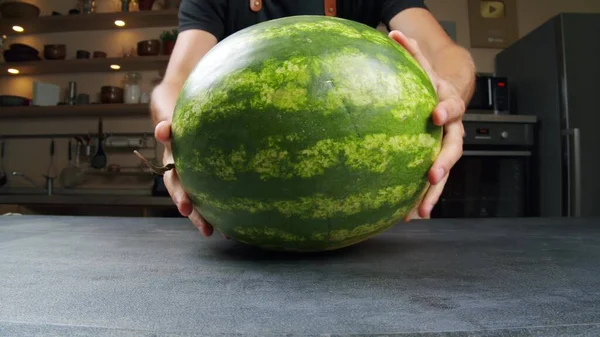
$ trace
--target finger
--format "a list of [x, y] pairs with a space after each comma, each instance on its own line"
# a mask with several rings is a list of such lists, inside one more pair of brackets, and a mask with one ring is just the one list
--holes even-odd
[[171, 197], [177, 207], [179, 212], [183, 216], [189, 217], [193, 210], [193, 206], [189, 198], [182, 187], [175, 169], [168, 171], [163, 175], [163, 179], [165, 186]]
[[455, 93], [451, 92], [447, 85], [441, 85], [438, 92], [440, 97], [450, 97], [443, 100], [434, 108], [433, 115], [433, 120], [436, 125], [444, 125], [447, 123], [460, 119], [464, 114], [465, 108], [465, 104], [463, 100]]
[[155, 138], [161, 142], [164, 143], [169, 142], [171, 137], [171, 123], [167, 121], [161, 121], [156, 125], [155, 130]]
[[434, 185], [431, 185], [426, 194], [418, 209], [418, 214], [421, 218], [425, 219], [429, 219], [431, 216], [431, 212], [438, 201], [443, 191], [445, 185], [447, 181], [449, 175], [447, 174], [442, 178], [440, 182]]
[[419, 219], [418, 210], [418, 206], [414, 208], [409, 212], [409, 213], [404, 219], [405, 222], [409, 222], [413, 220]]
[[446, 125], [446, 133], [444, 136], [442, 143], [442, 148], [430, 170], [429, 171], [429, 179], [430, 183], [435, 185], [441, 181], [443, 177], [447, 175], [450, 170], [460, 158], [462, 156], [463, 148], [463, 137], [464, 131], [461, 120], [460, 121], [452, 122]]
[[412, 220], [420, 219], [418, 212], [418, 209], [426, 195], [431, 187], [430, 188], [430, 184], [428, 184], [427, 189], [426, 189], [422, 192], [421, 193], [417, 199], [414, 206], [409, 213], [405, 216], [404, 220], [405, 222], [409, 222]]
[[202, 235], [206, 237], [210, 237], [213, 233], [213, 228], [200, 214], [194, 207], [193, 210], [188, 218], [189, 218], [192, 223], [197, 227], [202, 234]]
[[396, 30], [394, 30], [389, 33], [389, 36], [403, 46], [417, 61], [423, 68], [427, 73], [432, 80], [434, 77], [433, 68], [427, 59], [422, 52], [419, 46], [417, 41], [408, 37], [401, 32]]

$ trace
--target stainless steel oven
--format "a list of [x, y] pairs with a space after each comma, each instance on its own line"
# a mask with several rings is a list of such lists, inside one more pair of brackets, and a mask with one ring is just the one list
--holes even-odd
[[474, 114], [466, 113], [463, 120], [465, 131], [463, 155], [450, 172], [448, 181], [438, 203], [432, 212], [432, 218], [442, 218], [513, 217], [535, 216], [537, 212], [537, 197], [534, 193], [536, 162], [534, 151], [536, 118], [532, 116], [487, 114]]

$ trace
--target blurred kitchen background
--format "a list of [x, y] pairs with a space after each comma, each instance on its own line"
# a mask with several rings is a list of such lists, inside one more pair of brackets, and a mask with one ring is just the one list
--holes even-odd
[[[0, 144], [3, 148], [0, 182], [0, 213], [86, 214], [146, 216], [178, 216], [159, 178], [152, 175], [132, 151], [137, 150], [149, 160], [159, 162], [162, 150], [155, 142], [148, 107], [149, 94], [161, 78], [177, 35], [177, 0], [34, 0], [18, 1], [0, 0], [0, 32], [2, 36], [0, 68]], [[584, 128], [599, 118], [581, 116], [569, 125], [567, 115], [576, 116], [579, 107], [569, 108], [569, 102], [558, 99], [567, 69], [560, 66], [564, 49], [587, 44], [596, 60], [600, 57], [598, 42], [589, 42], [600, 30], [597, 16], [564, 20], [557, 16], [562, 13], [600, 13], [600, 0], [529, 0], [523, 1], [427, 0], [426, 4], [453, 38], [472, 52], [479, 75], [477, 91], [465, 119], [465, 155], [453, 171], [445, 192], [434, 212], [435, 217], [461, 217], [572, 216], [598, 213], [591, 202], [600, 199], [598, 179], [589, 174], [599, 167], [590, 153], [590, 145], [599, 139]], [[497, 68], [495, 59], [506, 47], [493, 41], [473, 45], [475, 15], [503, 21], [497, 10], [515, 20], [515, 38], [520, 39], [542, 26], [547, 27], [526, 45], [508, 50]], [[553, 54], [558, 58], [535, 69], [536, 59], [547, 59]], [[589, 76], [600, 75], [594, 62], [583, 57], [580, 63], [587, 59], [590, 64]], [[575, 85], [592, 87], [599, 93], [598, 84], [588, 80]], [[556, 37], [566, 30], [572, 30], [570, 40]], [[592, 102], [589, 96], [571, 96], [576, 101]], [[519, 59], [528, 59], [529, 66], [521, 68]], [[569, 75], [569, 84], [578, 83], [574, 75]], [[590, 21], [588, 26], [575, 24]], [[492, 25], [487, 30], [501, 29]]]

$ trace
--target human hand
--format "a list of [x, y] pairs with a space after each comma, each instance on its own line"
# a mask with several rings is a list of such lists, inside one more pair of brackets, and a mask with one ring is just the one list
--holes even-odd
[[[164, 173], [163, 178], [164, 183], [170, 195], [182, 216], [188, 217], [192, 223], [196, 226], [205, 237], [211, 236], [213, 232], [213, 228], [199, 213], [193, 205], [189, 197], [185, 191], [180, 181], [175, 168], [174, 168]], [[171, 147], [171, 123], [167, 121], [160, 121], [155, 128], [155, 138], [163, 144], [164, 148], [163, 161], [163, 166], [174, 162]]]
[[418, 218], [430, 218], [432, 209], [438, 201], [440, 196], [447, 181], [450, 170], [460, 158], [463, 152], [463, 143], [464, 127], [462, 121], [466, 106], [458, 90], [453, 84], [437, 75], [431, 65], [422, 52], [417, 42], [398, 31], [393, 31], [388, 35], [405, 48], [417, 61], [429, 76], [438, 95], [438, 103], [432, 113], [433, 123], [439, 126], [443, 126], [444, 132], [441, 151], [429, 171], [428, 176], [430, 185], [420, 204], [415, 207], [405, 219], [407, 221]]

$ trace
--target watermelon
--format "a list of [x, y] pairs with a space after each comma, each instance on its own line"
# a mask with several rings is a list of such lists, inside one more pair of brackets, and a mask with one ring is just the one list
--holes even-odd
[[267, 249], [303, 252], [332, 250], [356, 244], [388, 229], [404, 217], [422, 198], [428, 186], [427, 174], [441, 147], [442, 129], [432, 123], [431, 114], [437, 103], [437, 95], [427, 74], [405, 49], [383, 32], [356, 22], [334, 17], [301, 15], [267, 21], [241, 30], [221, 41], [203, 57], [188, 77], [178, 98], [172, 121], [172, 148], [176, 170], [181, 182], [196, 208], [215, 229], [242, 243]]

